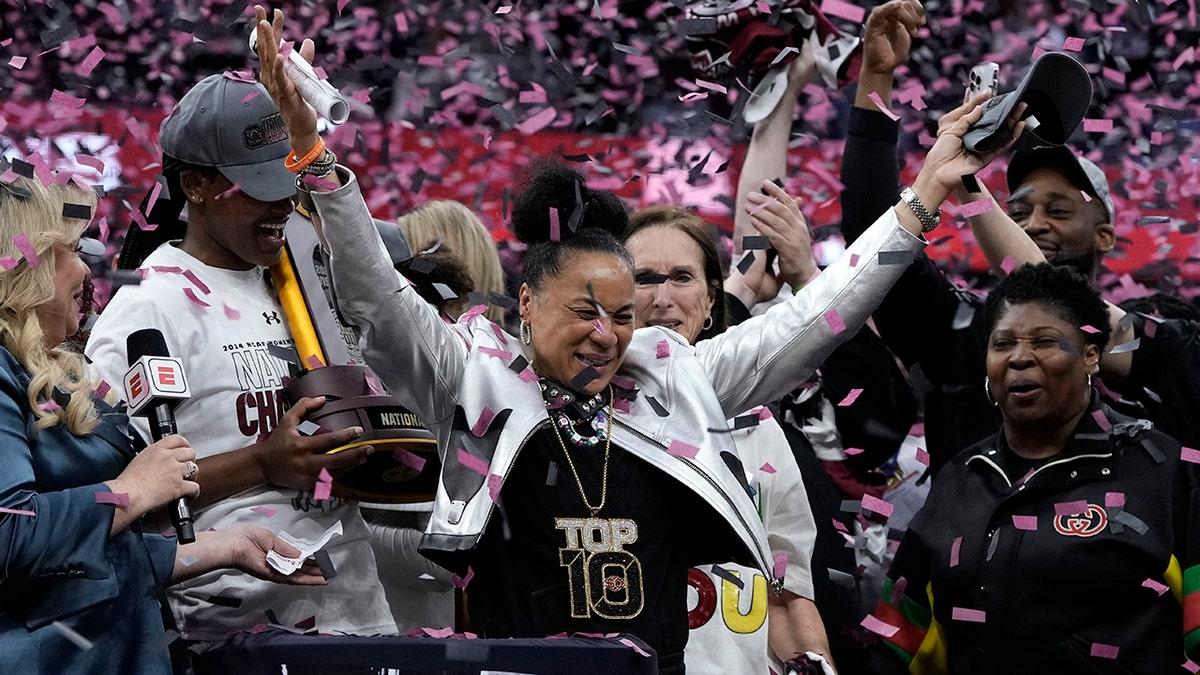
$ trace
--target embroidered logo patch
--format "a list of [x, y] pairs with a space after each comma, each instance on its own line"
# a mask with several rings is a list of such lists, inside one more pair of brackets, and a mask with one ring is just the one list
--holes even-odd
[[1056, 517], [1054, 521], [1054, 528], [1058, 533], [1068, 536], [1091, 537], [1103, 531], [1107, 525], [1108, 521], [1107, 513], [1100, 505], [1088, 503], [1086, 513], [1071, 515], [1061, 515]]

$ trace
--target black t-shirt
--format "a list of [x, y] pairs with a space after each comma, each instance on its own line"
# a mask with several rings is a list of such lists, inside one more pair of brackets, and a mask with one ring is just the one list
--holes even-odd
[[[665, 474], [613, 444], [609, 465], [607, 500], [595, 518], [591, 517], [552, 428], [544, 426], [523, 447], [501, 491], [499, 505], [471, 559], [475, 575], [467, 590], [472, 626], [484, 637], [542, 637], [562, 632], [629, 633], [641, 638], [662, 656], [683, 651], [688, 635], [686, 596], [691, 544], [698, 532], [693, 524], [706, 507], [696, 495]], [[600, 504], [604, 443], [585, 449], [567, 444], [590, 504]]]

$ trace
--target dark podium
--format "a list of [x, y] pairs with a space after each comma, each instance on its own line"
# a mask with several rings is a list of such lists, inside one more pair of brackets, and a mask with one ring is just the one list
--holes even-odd
[[[241, 633], [231, 637], [219, 649], [193, 656], [196, 675], [282, 675], [362, 675], [386, 673], [405, 675], [477, 675], [482, 672], [546, 675], [583, 675], [591, 673], [610, 675], [656, 675], [657, 661], [651, 649], [635, 637], [623, 635], [605, 638], [477, 639], [412, 637], [307, 636], [276, 630], [258, 633]], [[621, 640], [630, 642], [651, 656], [644, 656]]]

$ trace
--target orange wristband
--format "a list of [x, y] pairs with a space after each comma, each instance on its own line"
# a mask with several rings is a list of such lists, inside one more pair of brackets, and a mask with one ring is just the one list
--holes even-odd
[[306, 167], [314, 161], [323, 153], [326, 148], [325, 141], [320, 136], [318, 142], [304, 157], [297, 158], [295, 151], [291, 152], [285, 160], [285, 166], [291, 173], [300, 173]]

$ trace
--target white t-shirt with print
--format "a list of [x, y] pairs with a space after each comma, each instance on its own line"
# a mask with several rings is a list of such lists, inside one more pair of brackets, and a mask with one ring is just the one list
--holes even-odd
[[[782, 672], [782, 663], [769, 652], [767, 626], [770, 590], [769, 581], [757, 569], [725, 562], [718, 566], [742, 581], [742, 587], [712, 572], [712, 567], [690, 569], [688, 598], [690, 634], [685, 651], [686, 672], [690, 675], [768, 674], [771, 667], [777, 674]], [[811, 571], [811, 557], [816, 535], [816, 527], [800, 472], [785, 435], [774, 418], [769, 418], [752, 427], [732, 433], [752, 486], [773, 555], [787, 554], [784, 588], [811, 600], [814, 594]]]
[[[146, 276], [142, 284], [120, 288], [93, 328], [86, 350], [95, 374], [119, 390], [128, 364], [126, 337], [144, 327], [163, 331], [170, 354], [182, 360], [191, 396], [175, 410], [178, 429], [202, 458], [246, 447], [275, 428], [286, 409], [283, 387], [289, 364], [268, 351], [272, 344], [291, 348], [292, 338], [265, 269], [231, 270], [208, 266], [169, 243], [158, 247], [143, 263]], [[337, 572], [326, 586], [290, 586], [261, 581], [240, 572], [220, 570], [168, 588], [168, 598], [183, 636], [193, 640], [216, 640], [229, 633], [269, 623], [268, 612], [283, 626], [292, 627], [314, 617], [317, 631], [371, 635], [397, 632], [378, 577], [367, 529], [356, 504], [336, 499], [317, 503], [310, 492], [267, 485], [252, 488], [195, 511], [195, 531], [223, 530], [246, 522], [304, 539], [316, 539], [338, 520], [344, 531], [325, 546]], [[135, 423], [148, 438], [146, 420], [136, 419]]]

